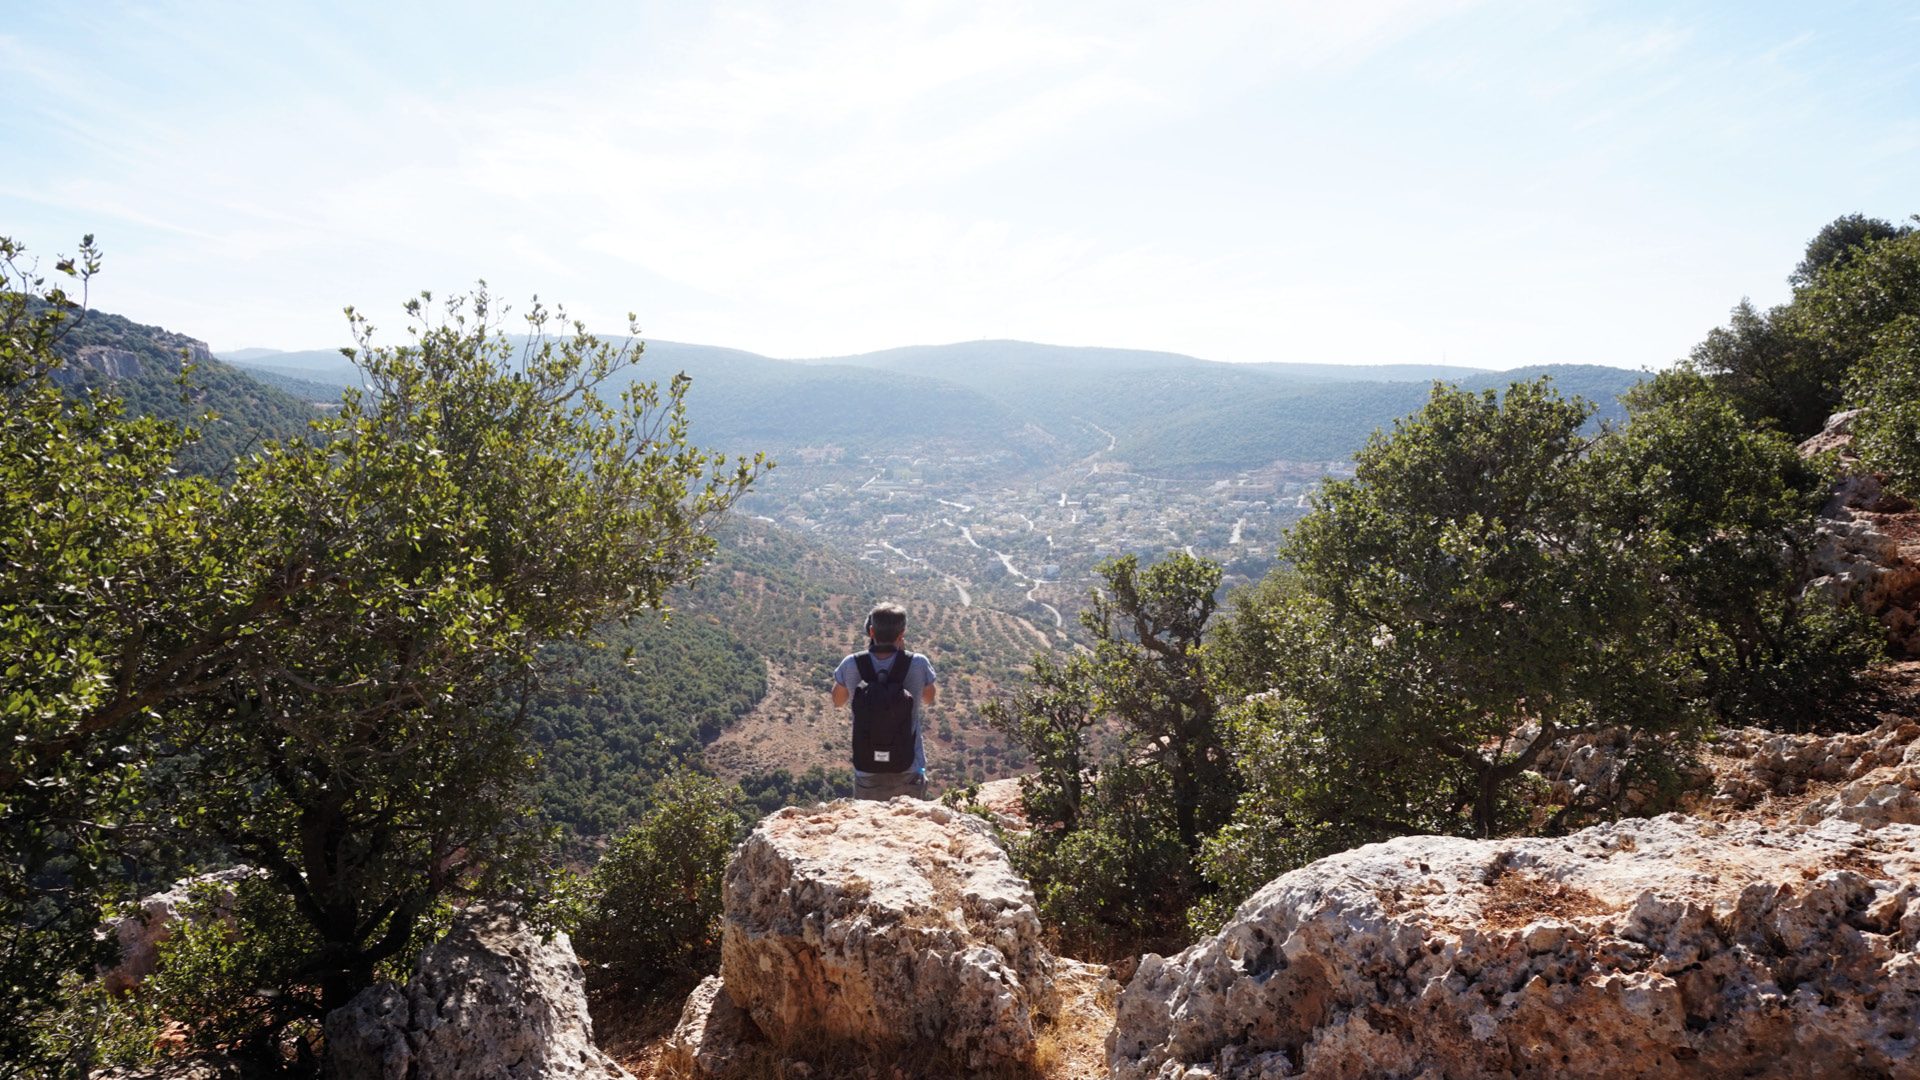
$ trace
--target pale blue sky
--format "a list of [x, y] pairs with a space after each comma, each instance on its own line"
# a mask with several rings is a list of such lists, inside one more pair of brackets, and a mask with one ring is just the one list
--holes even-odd
[[450, 292], [481, 276], [515, 300], [535, 291], [610, 330], [634, 310], [648, 335], [798, 357], [986, 337], [1163, 349], [1234, 361], [1664, 364], [1681, 355], [1743, 295], [1775, 302], [1807, 236], [1845, 211], [1901, 219], [1920, 210], [1920, 5], [1909, 3], [1572, 3], [1406, 0], [1372, 3], [428, 4], [97, 3], [15, 6], [0, 27], [0, 230], [51, 256], [92, 230], [109, 253], [98, 305], [232, 347], [340, 345], [349, 302], [397, 328], [397, 303], [421, 288]]

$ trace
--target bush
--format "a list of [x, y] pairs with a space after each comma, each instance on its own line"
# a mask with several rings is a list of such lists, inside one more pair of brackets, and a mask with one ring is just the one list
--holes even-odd
[[1856, 366], [1850, 379], [1850, 399], [1866, 411], [1856, 420], [1855, 448], [1866, 468], [1885, 473], [1894, 488], [1910, 498], [1920, 497], [1920, 317], [1908, 315], [1889, 323], [1878, 335], [1875, 349]]
[[1059, 831], [1037, 829], [1014, 844], [1010, 854], [1016, 867], [1033, 885], [1042, 919], [1059, 934], [1061, 950], [1068, 954], [1109, 962], [1146, 951], [1172, 951], [1180, 946], [1184, 908], [1191, 902], [1196, 876], [1170, 808], [1171, 785], [1161, 770], [1115, 760], [1105, 766], [1079, 809], [1078, 828]]
[[[0, 1062], [0, 1076], [35, 1075], [85, 1078], [104, 1068], [148, 1066], [158, 1059], [156, 1045], [163, 1033], [163, 1024], [150, 1002], [140, 995], [115, 995], [108, 992], [100, 981], [72, 974], [62, 982], [59, 1004], [27, 1025], [32, 1046], [24, 1061]], [[15, 1071], [39, 1067], [40, 1073]]]
[[657, 784], [652, 796], [653, 807], [640, 821], [614, 838], [606, 853], [565, 904], [569, 911], [559, 921], [570, 929], [592, 988], [640, 994], [655, 992], [707, 971], [717, 959], [724, 870], [743, 823], [734, 806], [734, 793], [713, 779], [684, 773]]
[[[273, 1059], [279, 1050], [273, 1042], [284, 1029], [302, 1044], [317, 1034], [318, 1002], [313, 986], [290, 977], [315, 944], [313, 935], [293, 909], [293, 900], [266, 878], [254, 875], [229, 885], [210, 881], [194, 886], [180, 909], [171, 935], [159, 945], [156, 967], [140, 990], [159, 1014], [182, 1025], [188, 1045], [195, 1050], [238, 1049], [257, 1060]], [[263, 993], [265, 987], [285, 987], [284, 992]]]

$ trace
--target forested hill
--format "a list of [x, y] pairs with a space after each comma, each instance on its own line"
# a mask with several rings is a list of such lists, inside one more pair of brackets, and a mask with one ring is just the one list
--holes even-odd
[[[1599, 407], [1598, 420], [1623, 418], [1617, 397], [1642, 377], [1637, 371], [1599, 366], [1544, 365], [1507, 373], [1438, 365], [1228, 364], [1170, 353], [989, 341], [914, 347], [803, 362], [778, 360], [745, 351], [653, 340], [634, 375], [659, 380], [683, 370], [694, 379], [688, 398], [694, 441], [734, 451], [782, 450], [835, 445], [862, 452], [890, 449], [1000, 458], [1011, 466], [1057, 466], [1113, 445], [1113, 455], [1147, 474], [1208, 467], [1235, 469], [1285, 460], [1335, 460], [1355, 453], [1370, 433], [1419, 408], [1436, 378], [1476, 389], [1541, 374], [1553, 375], [1563, 392], [1587, 397]], [[354, 381], [353, 368], [335, 353], [250, 354], [236, 362], [283, 377], [343, 383]]]
[[[180, 465], [190, 472], [217, 472], [262, 440], [286, 438], [303, 432], [308, 422], [319, 414], [311, 401], [279, 390], [212, 356], [204, 343], [186, 336], [109, 313], [90, 312], [66, 331], [57, 348], [66, 365], [57, 377], [68, 386], [103, 389], [123, 399], [133, 413], [157, 416], [199, 428], [200, 437], [181, 454]], [[192, 367], [182, 380], [184, 366]]]

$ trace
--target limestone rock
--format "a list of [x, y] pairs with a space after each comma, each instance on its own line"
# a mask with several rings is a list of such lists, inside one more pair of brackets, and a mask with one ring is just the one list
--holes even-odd
[[748, 1016], [731, 1000], [720, 977], [713, 975], [703, 980], [689, 996], [677, 1025], [664, 1047], [659, 1063], [660, 1075], [678, 1080], [706, 1080], [743, 1075], [766, 1055], [765, 1042]]
[[787, 1047], [853, 1046], [883, 1053], [890, 1046], [944, 1057], [972, 1072], [1020, 1064], [1034, 1054], [1037, 1025], [1056, 1008], [1055, 980], [1029, 885], [1017, 876], [984, 821], [937, 804], [898, 798], [886, 803], [844, 800], [811, 808], [787, 808], [763, 820], [735, 855], [726, 874], [721, 972], [726, 992], [773, 1043]]
[[246, 867], [236, 868], [184, 879], [165, 890], [143, 898], [132, 913], [109, 921], [101, 931], [117, 941], [121, 957], [114, 966], [101, 972], [102, 983], [110, 993], [123, 993], [136, 986], [152, 973], [157, 963], [159, 946], [171, 937], [182, 910], [196, 889], [209, 887], [215, 890], [214, 917], [229, 918], [235, 883], [262, 872]]
[[537, 1078], [621, 1078], [629, 1075], [594, 1045], [581, 970], [564, 933], [546, 941], [507, 910], [481, 907], [462, 912], [447, 935], [424, 953], [405, 988], [389, 984], [372, 986], [326, 1018], [327, 1073], [338, 1080], [533, 1080]]
[[1027, 832], [1031, 825], [1026, 819], [1020, 777], [1010, 777], [980, 784], [967, 809], [983, 815], [1001, 828], [1010, 832]]
[[[1770, 797], [1799, 795], [1815, 782], [1859, 781], [1905, 763], [1920, 763], [1920, 723], [1896, 717], [1867, 732], [1829, 735], [1778, 733], [1755, 728], [1721, 729], [1711, 750], [1716, 758], [1711, 802], [1716, 809], [1739, 811], [1753, 808]], [[1805, 825], [1836, 814], [1825, 811], [1801, 818]], [[1822, 799], [1816, 805], [1832, 808], [1841, 804]]]
[[1901, 766], [1895, 769], [1872, 774], [1848, 784], [1837, 792], [1815, 800], [1802, 810], [1797, 820], [1804, 825], [1830, 819], [1852, 822], [1871, 829], [1890, 824], [1920, 825], [1920, 770], [1912, 766]]
[[1822, 431], [1799, 444], [1798, 449], [1803, 456], [1811, 456], [1829, 451], [1839, 451], [1844, 454], [1848, 453], [1852, 440], [1854, 423], [1863, 410], [1855, 409], [1832, 414], [1825, 423]]
[[[1896, 653], [1912, 656], [1920, 655], [1920, 514], [1909, 501], [1887, 490], [1878, 475], [1854, 470], [1838, 480], [1815, 529], [1807, 589], [1856, 604], [1887, 627], [1889, 644]], [[1853, 414], [1843, 413], [1828, 422], [1830, 432], [1838, 421], [1850, 422]], [[1824, 433], [1802, 446], [1803, 452], [1829, 435]], [[1843, 432], [1831, 438], [1850, 438]]]
[[1563, 838], [1490, 841], [1412, 836], [1335, 855], [1276, 879], [1245, 903], [1221, 933], [1171, 958], [1148, 955], [1122, 994], [1108, 1056], [1116, 1079], [1577, 1075], [1585, 1077], [1920, 1076], [1920, 828], [1902, 824], [1874, 830], [1832, 820], [1810, 828], [1713, 823], [1670, 815], [1601, 826]]
[[[1540, 800], [1541, 805], [1562, 806], [1578, 802], [1591, 806], [1612, 806], [1626, 814], [1644, 814], [1658, 794], [1656, 786], [1639, 777], [1631, 765], [1636, 741], [1656, 738], [1624, 727], [1612, 727], [1566, 736], [1544, 747], [1531, 768], [1547, 783]], [[1711, 787], [1714, 778], [1710, 770], [1694, 766], [1681, 778], [1690, 789]], [[1521, 729], [1522, 738], [1531, 740], [1538, 728], [1530, 724]]]

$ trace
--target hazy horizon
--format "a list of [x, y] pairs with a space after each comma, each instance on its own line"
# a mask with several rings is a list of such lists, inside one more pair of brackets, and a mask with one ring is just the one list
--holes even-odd
[[22, 9], [0, 33], [0, 145], [13, 167], [0, 182], [0, 229], [48, 258], [94, 232], [108, 255], [97, 306], [206, 338], [218, 348], [322, 349], [343, 338], [348, 303], [397, 335], [405, 298], [487, 279], [503, 299], [562, 301], [594, 327], [621, 327], [632, 310], [650, 339], [723, 343], [770, 357], [842, 356], [924, 341], [1021, 340], [1167, 351], [1224, 362], [1443, 364], [1494, 370], [1547, 362], [1657, 368], [1683, 355], [1743, 297], [1777, 303], [1804, 241], [1834, 216], [1855, 211], [1899, 221], [1920, 207], [1920, 14], [1899, 3], [1538, 5], [1506, 1], [1158, 5], [862, 4], [796, 11], [778, 4], [584, 4], [535, 16], [509, 5], [247, 5], [174, 2]]

